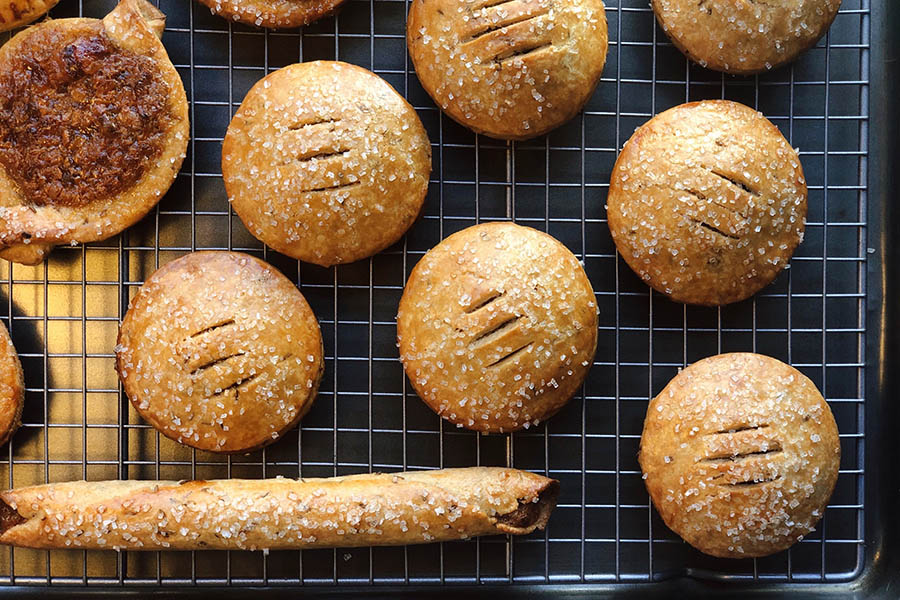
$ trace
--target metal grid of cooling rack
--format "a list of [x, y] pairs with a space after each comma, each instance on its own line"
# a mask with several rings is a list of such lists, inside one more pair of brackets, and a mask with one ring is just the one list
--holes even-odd
[[[404, 32], [408, 0], [348, 0], [339, 15], [293, 32], [265, 32], [227, 23], [187, 0], [155, 0], [168, 17], [164, 41], [184, 80], [191, 106], [193, 140], [176, 184], [152, 214], [120, 237], [85, 247], [59, 248], [43, 266], [0, 265], [0, 299], [26, 374], [27, 393], [23, 427], [0, 453], [0, 481], [9, 487], [73, 479], [313, 476], [473, 465], [510, 465], [547, 474], [563, 481], [560, 502], [547, 531], [516, 540], [499, 537], [418, 547], [259, 553], [242, 552], [136, 553], [0, 550], [0, 584], [270, 584], [649, 581], [687, 573], [696, 577], [799, 581], [848, 581], [863, 568], [866, 193], [869, 0], [846, 0], [829, 35], [791, 67], [753, 78], [726, 78], [688, 64], [656, 26], [646, 0], [607, 0], [611, 45], [603, 79], [584, 113], [546, 138], [510, 144], [476, 136], [441, 115], [419, 85], [406, 54]], [[550, 232], [583, 259], [601, 308], [598, 352], [584, 388], [559, 415], [535, 430], [504, 436], [481, 436], [444, 424], [414, 395], [404, 377], [395, 346], [395, 313], [406, 275], [423, 253], [447, 235], [478, 221], [512, 219]], [[331, 270], [295, 262], [262, 247], [230, 212], [220, 175], [220, 144], [230, 117], [251, 85], [266, 72], [297, 61], [336, 58], [370, 68], [393, 84], [416, 107], [433, 143], [434, 169], [425, 213], [401, 243], [371, 259]], [[263, 256], [298, 283], [320, 320], [326, 347], [326, 371], [317, 402], [299, 428], [274, 445], [250, 455], [228, 458], [187, 449], [161, 436], [137, 417], [117, 384], [113, 352], [118, 322], [143, 280], [159, 265], [194, 249], [231, 248]], [[760, 351], [794, 364], [812, 378], [829, 400], [841, 432], [843, 455], [838, 487], [819, 529], [788, 552], [755, 561], [722, 561], [698, 554], [668, 531], [648, 504], [635, 457], [647, 401], [684, 365], [720, 351]], [[616, 152], [635, 128], [657, 112], [684, 101], [722, 96], [762, 110], [800, 150], [811, 193], [807, 235], [787, 272], [754, 299], [721, 309], [682, 307], [650, 292], [617, 256], [605, 223], [605, 194]], [[103, 16], [114, 0], [62, 0], [52, 16]]]

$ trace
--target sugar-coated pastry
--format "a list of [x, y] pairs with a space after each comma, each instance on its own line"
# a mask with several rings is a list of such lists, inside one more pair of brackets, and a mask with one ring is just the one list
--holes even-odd
[[641, 439], [639, 458], [647, 489], [664, 523], [698, 550], [717, 557], [744, 558], [764, 556], [785, 550], [813, 530], [823, 514], [838, 477], [841, 451], [836, 424], [830, 408], [812, 382], [798, 370], [771, 357], [747, 353], [713, 355], [682, 370], [649, 405]]
[[120, 328], [115, 360], [125, 391], [138, 413], [166, 436], [196, 449], [227, 453], [248, 452], [273, 442], [299, 422], [312, 406], [323, 370], [322, 339], [318, 323], [299, 289], [275, 268], [247, 254], [219, 251], [192, 252], [163, 266], [148, 279], [132, 302]]

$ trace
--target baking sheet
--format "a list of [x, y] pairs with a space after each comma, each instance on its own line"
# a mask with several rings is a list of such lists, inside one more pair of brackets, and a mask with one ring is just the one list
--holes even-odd
[[[0, 481], [11, 487], [71, 479], [314, 476], [474, 465], [512, 465], [561, 479], [561, 501], [546, 532], [515, 539], [501, 537], [417, 547], [258, 553], [243, 552], [137, 553], [0, 550], [0, 585], [266, 585], [360, 583], [620, 583], [668, 579], [679, 575], [769, 581], [848, 581], [864, 568], [866, 272], [871, 256], [866, 245], [870, 9], [868, 0], [846, 0], [828, 36], [792, 66], [757, 77], [730, 78], [688, 64], [657, 27], [646, 0], [608, 0], [610, 44], [605, 75], [583, 114], [546, 137], [510, 144], [474, 135], [440, 114], [418, 83], [405, 50], [406, 0], [348, 0], [339, 14], [298, 31], [268, 32], [228, 23], [188, 0], [158, 0], [168, 19], [163, 40], [185, 83], [192, 112], [192, 142], [178, 180], [153, 214], [117, 238], [84, 247], [62, 247], [39, 267], [0, 265], [0, 304], [27, 374], [24, 425], [0, 455]], [[433, 172], [425, 213], [402, 242], [369, 260], [330, 269], [302, 264], [261, 247], [229, 209], [220, 174], [221, 141], [229, 120], [249, 87], [267, 72], [299, 60], [340, 59], [375, 70], [414, 104], [433, 142]], [[405, 277], [422, 255], [444, 237], [475, 222], [508, 219], [550, 232], [583, 259], [600, 307], [599, 351], [583, 389], [560, 414], [536, 429], [506, 436], [481, 436], [444, 423], [411, 392], [397, 357], [394, 320]], [[159, 265], [195, 249], [236, 249], [262, 256], [296, 281], [319, 319], [325, 341], [326, 369], [318, 400], [299, 428], [262, 452], [230, 458], [190, 450], [161, 436], [138, 417], [117, 385], [113, 353], [117, 324], [140, 285]], [[723, 351], [758, 351], [789, 362], [811, 377], [829, 401], [841, 431], [842, 463], [838, 485], [820, 528], [788, 552], [753, 561], [726, 561], [699, 555], [665, 527], [648, 504], [635, 457], [647, 402], [684, 365]], [[617, 151], [634, 129], [654, 114], [684, 101], [724, 97], [761, 109], [799, 150], [811, 192], [807, 233], [788, 270], [754, 299], [717, 310], [677, 305], [648, 290], [617, 256], [605, 222], [605, 195]], [[102, 16], [114, 6], [114, 0], [62, 0], [51, 16]]]

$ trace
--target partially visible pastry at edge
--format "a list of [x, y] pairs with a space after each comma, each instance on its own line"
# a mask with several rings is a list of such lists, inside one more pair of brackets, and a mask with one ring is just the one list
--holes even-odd
[[229, 453], [248, 452], [273, 442], [293, 426], [308, 412], [316, 395], [323, 370], [322, 336], [316, 319], [299, 289], [275, 268], [249, 255], [234, 252], [210, 251], [192, 253], [163, 266], [148, 279], [130, 305], [120, 329], [116, 351], [116, 366], [125, 391], [138, 413], [168, 437], [192, 447], [208, 451]]
[[407, 44], [418, 78], [431, 97], [453, 119], [476, 132], [503, 139], [526, 139], [546, 133], [573, 118], [590, 98], [601, 76], [607, 53], [607, 24], [603, 2], [598, 0], [412, 0], [407, 25]]
[[21, 363], [6, 327], [0, 322], [0, 445], [5, 444], [21, 424], [21, 420], [24, 404], [24, 381]]
[[59, 0], [0, 0], [0, 32], [7, 31], [29, 23], [35, 20], [46, 13], [57, 4]]
[[83, 18], [52, 20], [24, 30], [0, 48], [0, 258], [28, 264], [39, 263], [54, 246], [102, 240], [120, 232], [143, 217], [172, 185], [185, 154], [189, 138], [188, 107], [182, 82], [160, 41], [166, 16], [145, 0], [123, 0], [102, 20]]
[[258, 27], [273, 28], [292, 28], [306, 25], [330, 14], [341, 5], [344, 0], [198, 0], [202, 4], [210, 8], [211, 12], [230, 20]]
[[647, 284], [678, 302], [714, 306], [747, 299], [771, 282], [785, 267], [803, 237], [807, 210], [807, 188], [798, 154], [770, 121], [753, 109], [731, 101], [715, 100], [680, 105], [659, 114], [638, 129], [625, 145], [614, 166], [607, 201], [608, 224], [616, 246], [626, 262]]
[[789, 1], [721, 0], [651, 0], [659, 24], [677, 47], [692, 60], [704, 67], [733, 74], [754, 74], [775, 68], [793, 60], [801, 53], [814, 45], [827, 30], [837, 15], [842, 0], [793, 0]]
[[276, 250], [294, 258], [324, 266], [355, 261], [375, 254], [399, 240], [419, 215], [425, 199], [431, 167], [430, 145], [424, 128], [413, 109], [387, 82], [366, 69], [342, 62], [318, 61], [287, 66], [266, 76], [250, 90], [228, 128], [223, 144], [222, 169], [227, 193], [236, 213], [255, 237]]
[[510, 223], [498, 222], [473, 226], [451, 235], [425, 255], [411, 273], [400, 302], [397, 321], [400, 355], [408, 378], [419, 396], [439, 415], [459, 426], [484, 432], [508, 432], [537, 425], [559, 411], [577, 391], [592, 364], [597, 342], [598, 312], [593, 290], [580, 262], [562, 243], [542, 232]]
[[647, 489], [657, 510], [667, 525], [695, 548], [710, 555], [731, 558], [759, 557], [785, 550], [813, 530], [823, 514], [838, 477], [841, 452], [837, 427], [830, 408], [812, 382], [798, 370], [771, 357], [747, 353], [732, 353], [705, 358], [680, 372], [649, 404], [640, 445], [639, 460]]

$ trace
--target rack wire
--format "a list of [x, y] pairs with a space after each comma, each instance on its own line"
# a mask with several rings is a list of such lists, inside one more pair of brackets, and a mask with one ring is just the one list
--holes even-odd
[[[646, 0], [607, 0], [610, 43], [605, 75], [583, 114], [547, 137], [509, 144], [474, 135], [440, 114], [418, 83], [406, 52], [404, 32], [409, 0], [348, 0], [339, 15], [292, 32], [261, 31], [230, 23], [185, 0], [155, 0], [168, 17], [163, 40], [184, 81], [190, 102], [192, 141], [176, 184], [151, 215], [117, 238], [85, 246], [58, 248], [42, 266], [0, 265], [0, 290], [5, 319], [24, 365], [27, 391], [23, 426], [1, 453], [0, 480], [9, 487], [75, 479], [318, 476], [476, 465], [512, 465], [561, 479], [563, 492], [547, 531], [520, 538], [495, 537], [418, 547], [260, 552], [131, 553], [0, 549], [0, 584], [162, 585], [179, 584], [278, 585], [356, 583], [553, 582], [622, 582], [658, 580], [686, 573], [694, 577], [786, 581], [846, 581], [863, 568], [866, 288], [866, 190], [870, 0], [846, 0], [829, 34], [792, 66], [749, 79], [722, 76], [689, 64], [658, 29]], [[228, 121], [251, 85], [266, 73], [289, 63], [336, 58], [373, 69], [409, 99], [424, 122], [433, 145], [434, 167], [424, 215], [401, 243], [368, 260], [330, 269], [299, 263], [260, 246], [229, 209], [220, 174], [220, 147]], [[582, 258], [600, 308], [599, 349], [584, 387], [560, 414], [536, 429], [510, 435], [483, 436], [445, 424], [415, 396], [404, 376], [395, 343], [395, 314], [406, 276], [425, 252], [449, 234], [477, 222], [508, 219], [550, 232]], [[117, 383], [113, 353], [118, 323], [142, 282], [160, 265], [190, 251], [209, 248], [241, 250], [265, 258], [297, 282], [322, 324], [327, 366], [318, 399], [301, 426], [270, 447], [247, 456], [225, 457], [191, 450], [161, 436], [137, 416]], [[724, 351], [758, 351], [789, 362], [810, 376], [828, 399], [839, 425], [843, 455], [837, 488], [819, 529], [787, 552], [759, 560], [727, 561], [699, 555], [666, 528], [650, 506], [635, 457], [647, 403], [684, 364]], [[806, 237], [787, 271], [754, 299], [719, 309], [678, 306], [646, 288], [618, 257], [605, 222], [605, 198], [613, 161], [632, 130], [658, 112], [685, 101], [723, 96], [761, 109], [799, 149], [811, 192]], [[114, 0], [63, 0], [51, 16], [102, 16], [114, 6]]]

